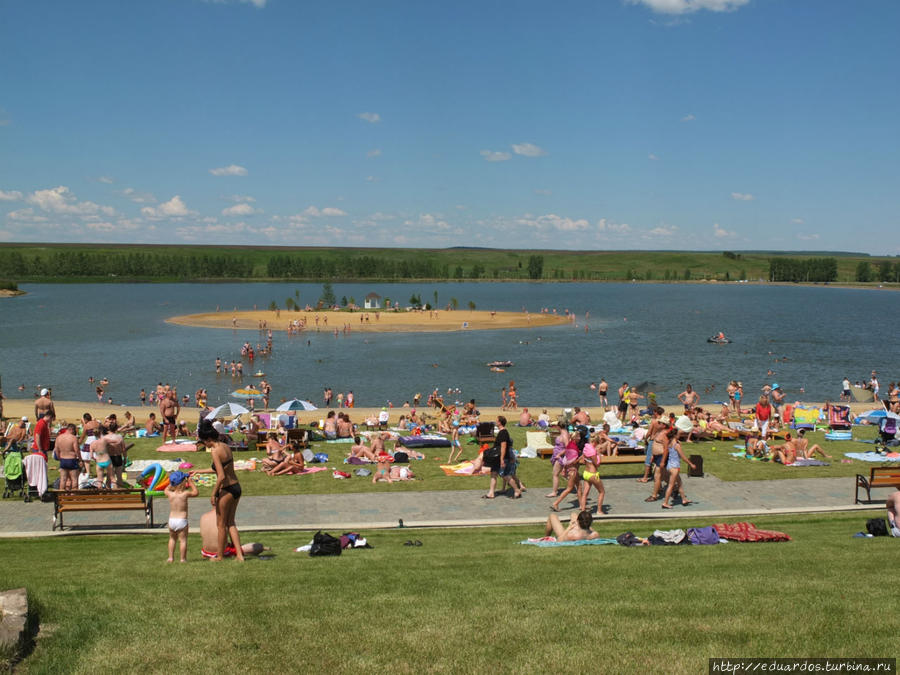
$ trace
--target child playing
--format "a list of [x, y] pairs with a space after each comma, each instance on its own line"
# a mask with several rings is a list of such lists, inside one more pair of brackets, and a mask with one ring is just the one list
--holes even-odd
[[174, 471], [169, 476], [169, 484], [165, 490], [165, 494], [169, 501], [170, 508], [169, 527], [168, 557], [167, 562], [173, 562], [176, 538], [180, 543], [180, 562], [187, 562], [188, 508], [188, 499], [199, 496], [198, 490], [191, 480], [190, 475], [179, 471]]
[[451, 448], [447, 463], [452, 465], [454, 462], [454, 455], [456, 460], [458, 460], [462, 452], [461, 444], [459, 438], [459, 420], [453, 420], [452, 425]]

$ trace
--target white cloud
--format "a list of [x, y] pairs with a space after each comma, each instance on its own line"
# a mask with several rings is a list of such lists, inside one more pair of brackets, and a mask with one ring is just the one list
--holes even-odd
[[538, 157], [546, 155], [546, 151], [538, 146], [531, 143], [524, 143], [520, 144], [513, 144], [512, 148], [515, 154], [528, 157]]
[[804, 233], [798, 233], [795, 237], [799, 240], [810, 241], [818, 240], [821, 236], [817, 233], [812, 233], [808, 234]]
[[260, 212], [248, 203], [243, 202], [234, 205], [234, 206], [223, 209], [221, 213], [225, 216], [247, 216]]
[[727, 230], [721, 227], [718, 223], [714, 223], [713, 228], [713, 233], [715, 237], [720, 238], [728, 238], [736, 236], [735, 232]]
[[370, 176], [366, 176], [365, 181], [368, 182], [373, 183], [378, 181], [377, 177], [373, 175], [368, 175]]
[[20, 201], [23, 197], [23, 193], [19, 191], [6, 191], [0, 190], [0, 201]]
[[552, 195], [552, 190], [546, 189], [535, 189], [534, 192], [537, 195], [548, 196]]
[[451, 229], [451, 225], [439, 215], [426, 213], [419, 214], [417, 218], [404, 221], [404, 225], [414, 227], [418, 230], [435, 231], [446, 231]]
[[248, 170], [244, 167], [233, 164], [232, 165], [210, 169], [209, 173], [215, 176], [244, 176], [248, 175]]
[[683, 117], [682, 117], [680, 121], [683, 122], [688, 122], [693, 121], [697, 118], [692, 114], [688, 114]]
[[585, 219], [576, 219], [559, 216], [555, 214], [546, 214], [541, 216], [531, 217], [527, 215], [517, 221], [518, 224], [524, 225], [540, 229], [550, 228], [560, 231], [567, 232], [580, 231], [589, 229], [591, 225], [589, 221]]
[[381, 156], [383, 150], [375, 148], [367, 152], [366, 156], [369, 158], [373, 158]]
[[321, 209], [313, 205], [312, 205], [299, 214], [303, 218], [312, 217], [328, 217], [345, 216], [348, 214], [339, 208], [331, 207], [325, 207]]
[[657, 161], [659, 158], [655, 154], [651, 153], [648, 155], [648, 159], [653, 161]]
[[195, 215], [195, 212], [189, 210], [184, 202], [179, 195], [175, 195], [173, 198], [166, 202], [161, 203], [156, 207], [143, 207], [140, 212], [148, 218], [157, 219], [169, 217], [182, 217], [191, 215]]
[[45, 222], [49, 219], [43, 216], [38, 216], [34, 215], [34, 210], [31, 208], [22, 208], [24, 209], [15, 210], [7, 213], [7, 219], [22, 222]]
[[801, 218], [792, 218], [791, 221], [792, 224], [796, 224], [800, 225], [805, 224], [805, 219]]
[[366, 112], [362, 112], [357, 115], [358, 118], [371, 123], [377, 123], [381, 121], [381, 117], [378, 113]]
[[497, 151], [483, 150], [480, 152], [481, 156], [485, 158], [486, 161], [491, 162], [499, 162], [506, 161], [510, 160], [512, 156], [510, 153]]
[[108, 216], [114, 215], [115, 211], [112, 207], [102, 206], [90, 201], [79, 202], [69, 188], [64, 186], [58, 186], [54, 188], [36, 191], [27, 197], [26, 201], [37, 206], [45, 211], [58, 214], [85, 216], [101, 213]]
[[674, 225], [662, 225], [648, 231], [646, 235], [653, 237], [669, 237], [673, 236], [677, 233], [678, 227]]
[[751, 201], [755, 199], [754, 195], [747, 193], [732, 192], [730, 197], [734, 200], [739, 201]]
[[625, 0], [629, 4], [643, 4], [655, 12], [665, 14], [686, 14], [704, 10], [716, 12], [734, 11], [744, 5], [748, 4], [750, 0]]
[[243, 202], [247, 202], [252, 203], [256, 202], [256, 199], [249, 195], [234, 194], [223, 197], [227, 201], [238, 203]]
[[611, 222], [604, 218], [601, 218], [596, 224], [598, 231], [606, 231], [618, 234], [626, 234], [630, 232], [631, 228], [628, 224]]
[[157, 200], [153, 194], [144, 192], [140, 192], [130, 187], [123, 189], [122, 194], [135, 203], [155, 203]]
[[102, 183], [107, 184], [112, 184], [114, 183], [114, 179], [112, 177], [106, 176], [100, 176], [97, 180]]

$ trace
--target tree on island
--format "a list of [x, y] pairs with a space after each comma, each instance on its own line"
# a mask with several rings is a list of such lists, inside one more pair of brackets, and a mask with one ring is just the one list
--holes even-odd
[[322, 286], [322, 294], [320, 298], [320, 302], [323, 306], [330, 307], [334, 306], [336, 303], [336, 297], [333, 290], [331, 282], [325, 282]]

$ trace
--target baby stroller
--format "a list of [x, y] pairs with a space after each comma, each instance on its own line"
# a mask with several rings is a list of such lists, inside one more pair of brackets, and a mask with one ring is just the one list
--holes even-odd
[[25, 476], [21, 451], [18, 447], [13, 446], [3, 454], [4, 459], [3, 466], [4, 464], [5, 485], [3, 495], [4, 499], [13, 496], [15, 492], [18, 492], [18, 497], [26, 497]]
[[900, 416], [894, 413], [888, 412], [885, 417], [880, 420], [879, 425], [879, 432], [882, 445], [888, 446], [895, 446], [899, 445], [897, 438], [898, 428], [900, 428]]

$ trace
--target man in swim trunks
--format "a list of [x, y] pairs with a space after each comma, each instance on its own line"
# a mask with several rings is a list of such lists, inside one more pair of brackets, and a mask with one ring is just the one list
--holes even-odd
[[155, 413], [150, 413], [149, 417], [145, 425], [146, 435], [149, 436], [157, 435], [161, 432], [162, 428], [158, 422]]
[[68, 424], [64, 431], [59, 434], [56, 440], [55, 449], [59, 462], [60, 483], [59, 490], [66, 491], [78, 488], [79, 469], [82, 464], [80, 460], [78, 438], [76, 434], [76, 425]]
[[53, 413], [55, 419], [55, 407], [50, 397], [50, 392], [46, 387], [40, 390], [40, 397], [35, 400], [35, 416], [38, 421], [48, 412]]
[[682, 402], [685, 412], [689, 412], [694, 409], [699, 401], [699, 394], [693, 390], [691, 384], [687, 384], [685, 390], [678, 395], [678, 399]]
[[163, 421], [163, 445], [167, 442], [168, 436], [171, 436], [171, 442], [175, 442], [177, 438], [177, 419], [180, 409], [175, 392], [171, 390], [160, 399], [159, 406], [160, 415]]
[[896, 537], [900, 537], [900, 490], [893, 492], [887, 499], [886, 504], [888, 519], [888, 523], [891, 536]]
[[608, 393], [608, 384], [602, 377], [597, 387], [598, 396], [600, 404], [605, 409], [608, 405], [607, 395]]
[[[218, 529], [215, 509], [202, 514], [200, 521], [200, 529], [202, 545], [201, 554], [204, 558], [215, 558], [218, 553]], [[259, 555], [265, 551], [272, 550], [259, 543], [248, 543], [241, 546], [244, 555]], [[235, 556], [236, 551], [230, 540], [226, 546], [223, 555], [226, 558]]]
[[842, 381], [842, 391], [840, 399], [842, 401], [851, 401], [851, 384], [848, 378], [845, 376]]
[[624, 423], [626, 419], [628, 408], [628, 383], [624, 382], [622, 386], [618, 390], [619, 401], [618, 406], [619, 419]]
[[590, 417], [588, 413], [577, 406], [575, 406], [572, 420], [573, 424], [578, 425], [585, 425], [585, 426], [590, 424]]
[[570, 517], [570, 522], [568, 527], [564, 528], [557, 514], [552, 512], [546, 521], [544, 537], [553, 534], [559, 542], [567, 541], [575, 541], [589, 539], [597, 539], [600, 535], [595, 531], [591, 527], [593, 520], [591, 513], [587, 510], [583, 510], [578, 513], [573, 512]]
[[126, 449], [123, 438], [118, 432], [118, 425], [114, 422], [110, 422], [107, 428], [108, 432], [100, 438], [105, 444], [105, 445], [115, 476], [116, 488], [128, 487], [123, 478], [123, 473], [126, 456]]

